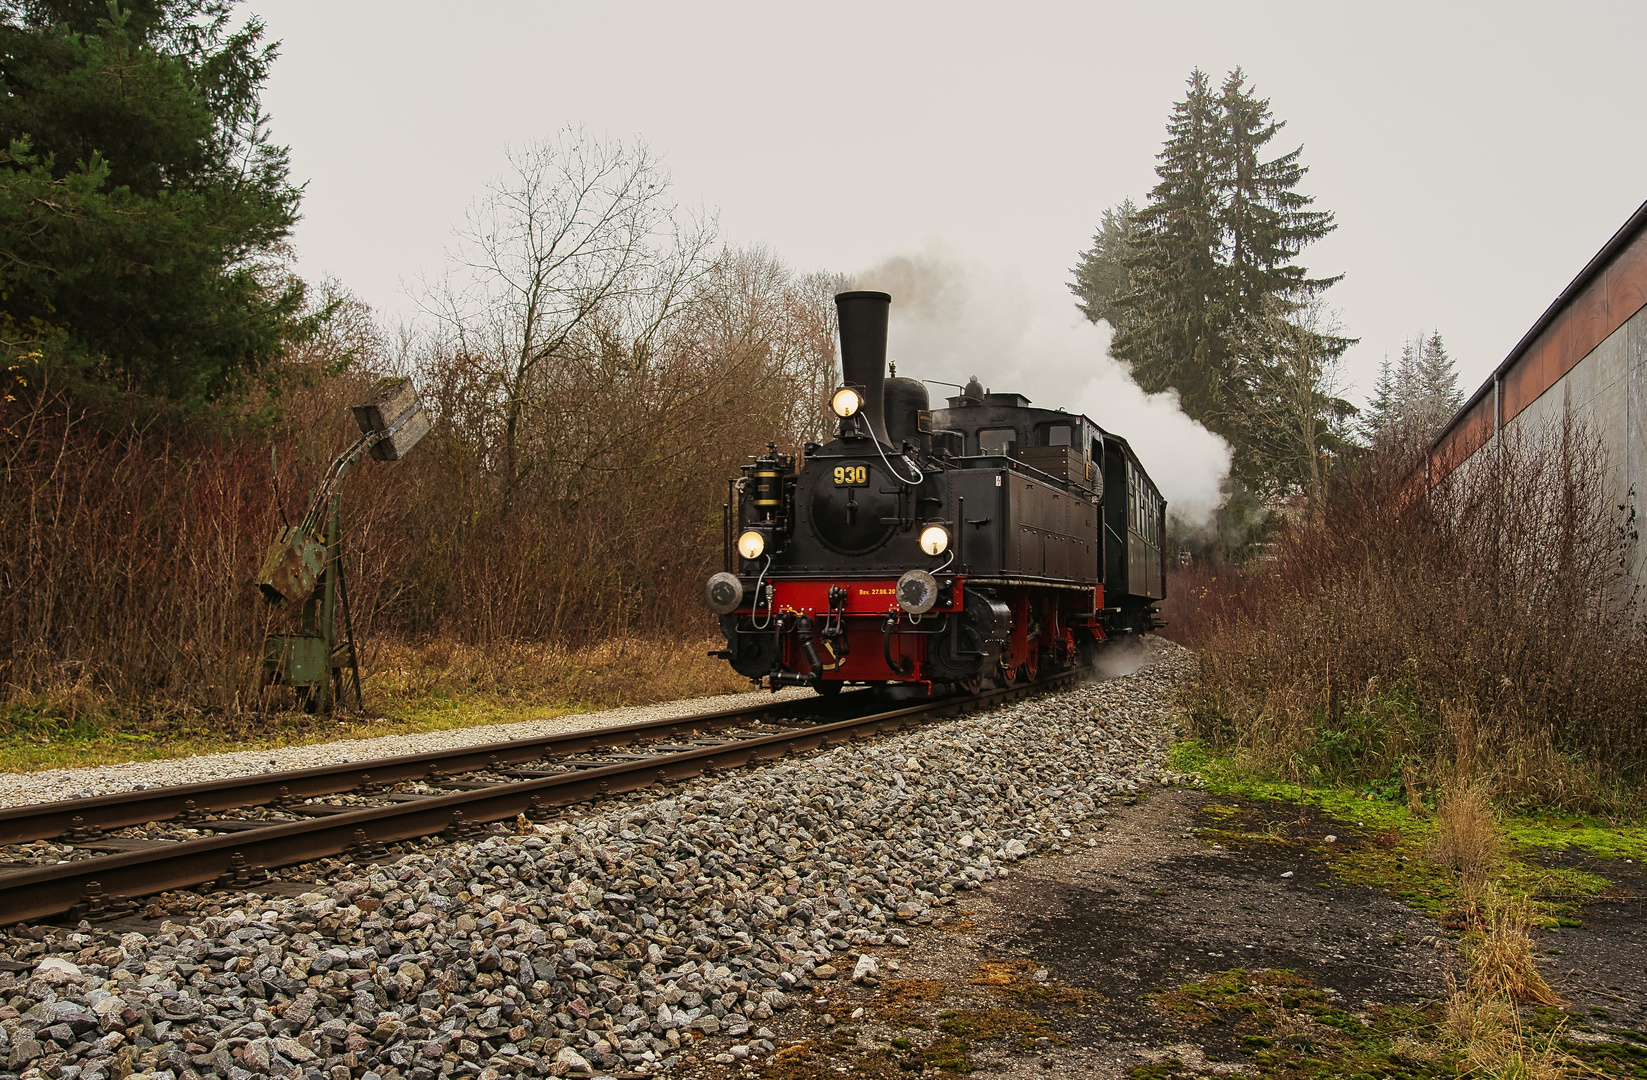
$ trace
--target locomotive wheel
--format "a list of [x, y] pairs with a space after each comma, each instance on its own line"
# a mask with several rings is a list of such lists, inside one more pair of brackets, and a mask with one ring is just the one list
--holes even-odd
[[839, 694], [844, 686], [844, 682], [836, 680], [819, 680], [813, 684], [813, 688], [820, 696], [833, 697]]
[[1032, 648], [1023, 666], [1023, 682], [1033, 682], [1037, 679], [1039, 671], [1039, 648]]
[[1010, 687], [1016, 685], [1019, 681], [1019, 668], [1015, 666], [1003, 664], [1000, 669], [999, 674], [999, 678], [1003, 686]]
[[957, 685], [961, 692], [971, 696], [975, 696], [982, 691], [983, 684], [983, 680], [981, 676], [975, 676], [958, 681]]

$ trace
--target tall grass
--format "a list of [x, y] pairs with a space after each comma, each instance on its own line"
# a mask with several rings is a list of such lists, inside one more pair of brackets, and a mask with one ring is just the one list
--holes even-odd
[[1647, 750], [1647, 650], [1631, 612], [1622, 566], [1627, 553], [1614, 507], [1603, 497], [1603, 453], [1583, 432], [1566, 427], [1487, 451], [1428, 492], [1413, 461], [1379, 456], [1339, 478], [1313, 517], [1281, 531], [1272, 561], [1242, 569], [1200, 570], [1173, 583], [1178, 635], [1202, 650], [1203, 677], [1188, 710], [1197, 735], [1297, 777], [1407, 787], [1458, 777], [1487, 779], [1503, 797], [1575, 806], [1638, 800]]

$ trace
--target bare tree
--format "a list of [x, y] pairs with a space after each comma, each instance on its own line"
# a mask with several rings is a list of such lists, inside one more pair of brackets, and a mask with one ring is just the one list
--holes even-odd
[[1330, 466], [1345, 444], [1347, 420], [1354, 410], [1340, 396], [1339, 350], [1319, 345], [1343, 340], [1340, 318], [1319, 296], [1301, 303], [1294, 311], [1271, 320], [1269, 335], [1274, 357], [1258, 366], [1251, 392], [1252, 403], [1243, 420], [1245, 441], [1263, 474], [1272, 480], [1271, 500], [1300, 494], [1311, 508], [1319, 505]]
[[495, 460], [489, 461], [507, 501], [535, 467], [556, 457], [558, 437], [577, 421], [580, 404], [576, 392], [603, 373], [590, 370], [593, 358], [611, 353], [599, 343], [622, 338], [632, 358], [644, 356], [657, 333], [693, 296], [693, 287], [709, 266], [707, 254], [716, 233], [712, 219], [683, 212], [670, 196], [670, 177], [644, 146], [597, 138], [583, 128], [567, 128], [554, 139], [510, 151], [509, 168], [470, 209], [447, 277], [425, 305], [451, 336], [451, 347], [487, 385], [493, 408]]

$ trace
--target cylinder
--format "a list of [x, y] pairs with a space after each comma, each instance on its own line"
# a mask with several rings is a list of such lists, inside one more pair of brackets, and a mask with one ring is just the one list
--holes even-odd
[[851, 291], [836, 294], [843, 378], [846, 383], [861, 386], [864, 392], [862, 414], [873, 437], [883, 443], [888, 442], [883, 415], [883, 386], [885, 378], [888, 324], [891, 295], [877, 291]]

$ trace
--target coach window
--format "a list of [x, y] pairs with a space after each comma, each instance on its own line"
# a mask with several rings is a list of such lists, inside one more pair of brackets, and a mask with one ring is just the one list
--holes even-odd
[[1016, 446], [1017, 438], [1017, 431], [1011, 428], [981, 429], [979, 435], [980, 455], [1011, 456]]

